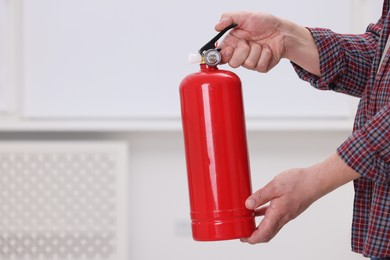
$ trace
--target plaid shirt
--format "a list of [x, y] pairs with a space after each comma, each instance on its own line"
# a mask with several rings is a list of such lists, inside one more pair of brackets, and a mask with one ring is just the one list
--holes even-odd
[[368, 26], [366, 33], [358, 35], [337, 34], [328, 29], [318, 28], [309, 28], [316, 42], [320, 56], [321, 78], [317, 77], [293, 64], [300, 78], [309, 82], [316, 88], [324, 90], [332, 90], [361, 98], [355, 120], [353, 133], [336, 151], [345, 162], [362, 176], [354, 182], [355, 191], [354, 212], [352, 228], [352, 250], [366, 256], [381, 257], [390, 256], [390, 50], [386, 55], [380, 68], [379, 65], [385, 46], [390, 34], [390, 0], [385, 0], [381, 19], [377, 23]]

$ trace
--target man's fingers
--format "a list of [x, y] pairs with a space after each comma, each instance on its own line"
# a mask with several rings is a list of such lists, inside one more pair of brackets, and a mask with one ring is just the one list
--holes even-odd
[[257, 44], [253, 43], [251, 44], [250, 42], [249, 47], [250, 45], [250, 52], [243, 65], [243, 67], [251, 70], [255, 70], [257, 65], [260, 58], [261, 52], [261, 46]]
[[262, 50], [260, 57], [256, 66], [256, 70], [260, 72], [267, 72], [271, 69], [272, 53], [270, 49], [266, 47], [265, 46]]
[[257, 229], [252, 233], [251, 237], [247, 238], [245, 242], [252, 244], [262, 243], [266, 243], [270, 241], [280, 230], [282, 227], [282, 225], [280, 225], [271, 221], [267, 218], [264, 218], [260, 223]]
[[236, 47], [237, 47], [238, 43], [241, 40], [228, 34], [220, 44], [219, 42], [218, 48], [221, 48], [222, 63], [228, 63], [232, 57]]
[[256, 217], [260, 216], [264, 216], [268, 208], [268, 206], [263, 206], [265, 207], [261, 207], [254, 210], [254, 214]]
[[215, 30], [217, 31], [221, 31], [233, 23], [234, 23], [234, 20], [232, 16], [228, 14], [223, 14], [220, 20], [215, 26]]
[[266, 243], [270, 241], [281, 229], [286, 223], [283, 215], [279, 214], [274, 210], [270, 207], [263, 207], [255, 211], [255, 215], [263, 215], [265, 216], [261, 221], [257, 229], [253, 232], [251, 236], [247, 238], [241, 239], [242, 242], [246, 242], [251, 244], [262, 243]]
[[279, 194], [274, 194], [273, 191], [272, 184], [270, 183], [266, 185], [266, 186], [252, 194], [253, 195], [249, 196], [245, 203], [245, 205], [249, 210], [253, 210], [269, 202]]
[[239, 66], [243, 65], [250, 52], [250, 48], [248, 44], [245, 41], [241, 40], [242, 41], [238, 41], [237, 46], [234, 50], [234, 52], [229, 62], [229, 65], [234, 68], [238, 68]]

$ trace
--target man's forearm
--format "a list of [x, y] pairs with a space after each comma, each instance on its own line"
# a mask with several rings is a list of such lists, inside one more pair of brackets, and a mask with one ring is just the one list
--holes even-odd
[[284, 57], [295, 63], [300, 66], [304, 69], [313, 74], [317, 76], [321, 76], [320, 67], [319, 55], [317, 47], [311, 34], [309, 30], [302, 26], [296, 24], [292, 22], [285, 20], [281, 20], [281, 29], [284, 33], [285, 50]]
[[323, 196], [341, 186], [347, 183], [360, 177], [360, 175], [346, 164], [340, 157], [338, 154], [335, 154], [330, 157], [324, 161], [304, 169], [308, 173], [306, 174], [311, 174], [312, 178], [313, 185], [307, 189], [313, 189], [311, 192], [317, 196], [317, 199]]

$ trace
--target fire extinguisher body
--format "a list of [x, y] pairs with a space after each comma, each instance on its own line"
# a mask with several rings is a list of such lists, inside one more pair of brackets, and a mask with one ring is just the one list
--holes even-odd
[[180, 86], [181, 107], [186, 156], [192, 226], [193, 238], [199, 241], [207, 241], [222, 240], [249, 237], [255, 228], [254, 213], [245, 208], [245, 200], [251, 193], [251, 185], [243, 103], [242, 98], [241, 82], [237, 75], [229, 71], [220, 70], [216, 67], [201, 64], [201, 71], [185, 77]]

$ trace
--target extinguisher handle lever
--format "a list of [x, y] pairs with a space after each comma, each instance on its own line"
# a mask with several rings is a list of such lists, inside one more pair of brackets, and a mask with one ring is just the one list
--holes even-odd
[[210, 49], [214, 49], [215, 47], [216, 42], [229, 30], [237, 26], [237, 24], [235, 23], [233, 23], [221, 31], [214, 37], [205, 45], [200, 49], [199, 50], [199, 54], [202, 55], [204, 51], [206, 51]]

